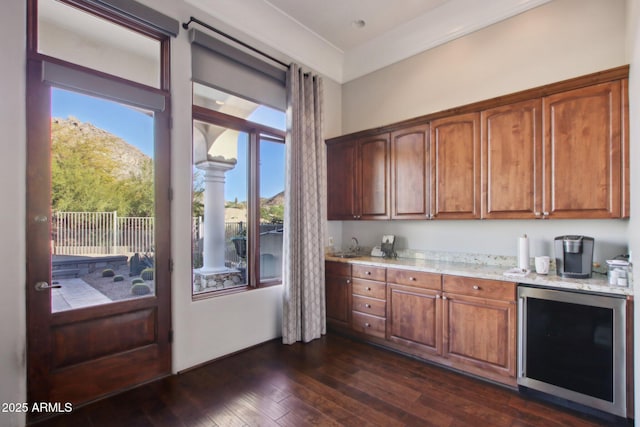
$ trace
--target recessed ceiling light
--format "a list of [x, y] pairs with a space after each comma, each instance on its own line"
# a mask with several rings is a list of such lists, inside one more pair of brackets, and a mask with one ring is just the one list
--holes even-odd
[[365, 27], [366, 23], [364, 20], [360, 19], [359, 19], [351, 22], [352, 27], [359, 29]]

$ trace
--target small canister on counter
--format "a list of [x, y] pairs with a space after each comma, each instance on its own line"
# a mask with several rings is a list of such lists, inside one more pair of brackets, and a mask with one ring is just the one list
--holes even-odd
[[631, 267], [629, 262], [624, 260], [608, 260], [606, 261], [608, 268], [608, 281], [610, 285], [623, 286], [625, 287], [631, 285]]

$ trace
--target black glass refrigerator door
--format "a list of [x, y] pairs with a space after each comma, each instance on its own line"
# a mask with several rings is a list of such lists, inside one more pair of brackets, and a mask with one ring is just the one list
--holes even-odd
[[526, 343], [527, 377], [610, 402], [614, 400], [614, 343], [613, 309], [534, 298], [528, 298], [526, 328], [527, 332]]

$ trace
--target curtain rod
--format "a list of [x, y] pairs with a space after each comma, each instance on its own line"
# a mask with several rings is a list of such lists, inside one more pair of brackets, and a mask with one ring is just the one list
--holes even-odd
[[186, 30], [192, 22], [200, 25], [240, 45], [270, 60], [288, 69], [289, 65], [275, 58], [268, 54], [263, 52], [252, 46], [230, 35], [221, 31], [198, 19], [193, 17], [190, 17], [189, 21], [185, 23], [182, 23], [182, 27]]

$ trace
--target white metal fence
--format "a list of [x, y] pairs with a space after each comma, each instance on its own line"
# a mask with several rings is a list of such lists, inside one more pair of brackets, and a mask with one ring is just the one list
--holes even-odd
[[138, 252], [154, 252], [154, 217], [119, 217], [116, 211], [112, 212], [54, 212], [52, 227], [52, 245], [54, 254], [75, 255], [116, 254], [126, 254]]

